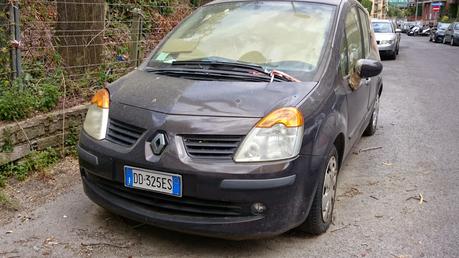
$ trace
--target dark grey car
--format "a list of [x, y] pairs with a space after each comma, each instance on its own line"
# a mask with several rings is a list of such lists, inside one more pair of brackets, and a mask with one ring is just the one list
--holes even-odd
[[455, 23], [451, 23], [449, 27], [446, 30], [444, 35], [443, 42], [445, 44], [451, 44], [451, 46], [454, 46], [459, 45], [459, 22], [453, 22]]
[[332, 221], [338, 172], [353, 146], [363, 134], [373, 135], [377, 127], [379, 100], [382, 91], [381, 64], [376, 43], [371, 31], [367, 11], [355, 0], [283, 1], [230, 1], [225, 0], [210, 3], [200, 8], [169, 34], [140, 67], [96, 94], [89, 109], [79, 143], [80, 169], [85, 192], [94, 202], [117, 214], [145, 223], [177, 231], [231, 239], [259, 238], [280, 234], [294, 228], [317, 234], [325, 232]]

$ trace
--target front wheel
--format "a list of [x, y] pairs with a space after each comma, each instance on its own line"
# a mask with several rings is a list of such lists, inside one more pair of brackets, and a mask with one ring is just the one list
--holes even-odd
[[337, 180], [339, 168], [338, 159], [338, 153], [334, 145], [329, 152], [326, 159], [324, 161], [324, 168], [323, 173], [321, 173], [320, 181], [317, 188], [311, 209], [310, 208], [309, 214], [306, 220], [299, 228], [301, 231], [315, 235], [319, 235], [326, 232], [332, 222], [334, 205], [336, 196]]
[[380, 105], [379, 95], [377, 95], [374, 106], [372, 115], [369, 123], [363, 134], [365, 136], [371, 136], [375, 134], [377, 129], [378, 120], [379, 114], [379, 103]]

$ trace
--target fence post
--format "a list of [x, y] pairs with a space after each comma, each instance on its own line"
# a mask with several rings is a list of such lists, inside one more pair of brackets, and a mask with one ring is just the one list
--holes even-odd
[[142, 35], [143, 25], [143, 15], [140, 9], [136, 8], [132, 10], [133, 15], [131, 27], [131, 40], [129, 57], [131, 61], [131, 63], [134, 63], [136, 68], [140, 64], [142, 55], [141, 54], [141, 50], [140, 43]]
[[10, 7], [10, 27], [11, 39], [10, 50], [11, 62], [12, 78], [15, 79], [21, 75], [22, 71], [22, 66], [20, 46], [21, 39], [20, 36], [20, 21], [19, 6], [17, 3], [11, 2]]

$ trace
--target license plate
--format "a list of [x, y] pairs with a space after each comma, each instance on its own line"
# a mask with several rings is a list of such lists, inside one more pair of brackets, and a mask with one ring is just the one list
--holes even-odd
[[124, 183], [125, 187], [141, 189], [170, 195], [178, 197], [182, 197], [182, 179], [180, 175], [166, 173], [135, 168], [126, 166], [124, 169]]

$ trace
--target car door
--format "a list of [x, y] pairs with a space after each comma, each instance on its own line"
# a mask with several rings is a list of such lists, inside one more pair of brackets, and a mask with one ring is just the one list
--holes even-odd
[[362, 126], [362, 124], [369, 109], [369, 105], [370, 87], [367, 86], [366, 80], [360, 79], [356, 71], [356, 65], [358, 60], [364, 58], [365, 49], [364, 48], [364, 43], [360, 21], [359, 14], [356, 7], [351, 7], [345, 18], [345, 38], [348, 62], [347, 73], [344, 78], [347, 92], [348, 118], [348, 127], [349, 137], [355, 139], [358, 135]]

